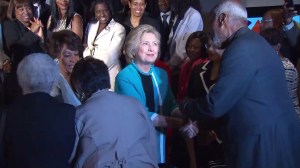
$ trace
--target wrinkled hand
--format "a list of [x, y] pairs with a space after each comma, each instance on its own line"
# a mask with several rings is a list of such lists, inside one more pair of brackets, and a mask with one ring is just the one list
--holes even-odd
[[292, 18], [297, 15], [297, 11], [293, 8], [295, 7], [287, 7], [287, 4], [289, 3], [285, 2], [283, 6], [283, 10], [284, 10], [283, 14], [284, 20], [284, 24], [287, 25], [291, 23], [292, 22]]
[[198, 134], [199, 130], [197, 126], [197, 122], [196, 121], [192, 122], [193, 121], [189, 120], [188, 123], [183, 126], [179, 129], [180, 133], [184, 135], [184, 136], [189, 138], [193, 138]]

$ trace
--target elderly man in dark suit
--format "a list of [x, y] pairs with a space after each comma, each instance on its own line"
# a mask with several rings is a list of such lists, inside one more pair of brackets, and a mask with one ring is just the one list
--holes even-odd
[[289, 98], [284, 71], [281, 61], [272, 47], [260, 36], [247, 28], [247, 13], [245, 8], [241, 4], [231, 1], [224, 1], [213, 9], [212, 26], [214, 37], [214, 42], [217, 46], [225, 48], [221, 61], [220, 71], [215, 85], [204, 100], [192, 101], [185, 102], [182, 107], [185, 111], [194, 110], [199, 113], [203, 113], [215, 118], [222, 117], [223, 121], [225, 151], [228, 167], [233, 168], [299, 168], [299, 158], [300, 147], [299, 142], [300, 124], [295, 112], [291, 98]]
[[75, 109], [73, 106], [66, 104], [57, 102], [56, 99], [50, 96], [50, 92], [55, 79], [57, 78], [59, 74], [57, 66], [51, 57], [45, 54], [32, 54], [27, 56], [19, 63], [17, 72], [18, 80], [24, 95], [20, 97], [8, 108], [4, 136], [5, 152], [6, 164], [7, 168], [19, 168], [23, 167], [38, 168], [68, 168], [70, 166], [68, 161], [71, 155], [75, 140]]

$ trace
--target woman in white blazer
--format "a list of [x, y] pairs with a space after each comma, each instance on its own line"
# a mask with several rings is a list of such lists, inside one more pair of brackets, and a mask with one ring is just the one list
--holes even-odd
[[123, 45], [125, 38], [126, 33], [125, 32], [125, 28], [120, 24], [115, 21], [112, 17], [112, 12], [110, 7], [108, 3], [104, 0], [95, 0], [91, 5], [91, 14], [94, 19], [97, 23], [91, 23], [87, 28], [87, 36], [86, 43], [87, 41], [87, 46], [83, 54], [84, 57], [89, 56], [93, 56], [93, 57], [101, 60], [108, 66], [109, 70], [111, 89], [112, 91], [114, 88], [115, 78], [118, 73], [121, 69], [119, 58], [121, 54]]

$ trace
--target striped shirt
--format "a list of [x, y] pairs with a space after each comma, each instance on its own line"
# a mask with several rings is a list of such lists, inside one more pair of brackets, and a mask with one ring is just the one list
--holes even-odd
[[289, 94], [293, 101], [294, 105], [294, 107], [298, 116], [300, 117], [300, 113], [299, 104], [297, 93], [298, 81], [298, 73], [294, 65], [290, 62], [288, 58], [281, 58], [281, 60], [284, 66], [286, 79], [288, 88]]

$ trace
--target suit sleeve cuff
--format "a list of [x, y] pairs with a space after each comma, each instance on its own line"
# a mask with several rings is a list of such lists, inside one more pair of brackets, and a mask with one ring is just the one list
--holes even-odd
[[157, 113], [153, 113], [150, 118], [151, 118], [151, 122], [152, 121], [156, 118], [158, 114]]
[[287, 31], [293, 28], [294, 26], [294, 22], [292, 21], [291, 23], [287, 25], [283, 25], [283, 30], [286, 31]]

